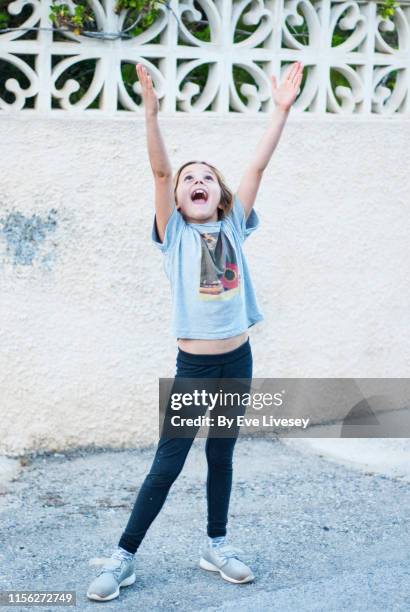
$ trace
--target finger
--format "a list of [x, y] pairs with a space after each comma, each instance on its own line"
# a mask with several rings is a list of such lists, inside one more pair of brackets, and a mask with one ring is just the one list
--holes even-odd
[[144, 75], [145, 77], [146, 71], [145, 66], [141, 63], [138, 63], [138, 67], [139, 71], [143, 77]]
[[143, 65], [142, 69], [143, 77], [143, 82], [146, 89], [149, 88], [149, 75], [147, 70]]
[[298, 62], [297, 70], [296, 71], [293, 76], [292, 81], [293, 84], [297, 84], [296, 83], [298, 79], [303, 77], [303, 68], [300, 66], [302, 66], [300, 62]]
[[138, 77], [140, 81], [142, 86], [144, 86], [145, 82], [145, 78], [144, 71], [142, 64], [139, 63], [137, 66], [137, 71]]
[[273, 89], [276, 89], [277, 85], [276, 77], [273, 74], [271, 77], [272, 85]]
[[144, 88], [144, 84], [143, 75], [140, 64], [139, 63], [136, 67], [137, 75], [140, 85], [142, 89]]
[[141, 66], [141, 70], [145, 83], [148, 85], [150, 79], [150, 75], [146, 67], [142, 65]]
[[289, 80], [290, 75], [292, 70], [292, 65], [287, 65], [285, 69], [283, 77], [283, 81], [285, 81]]
[[296, 69], [294, 74], [294, 78], [297, 78], [300, 73], [303, 73], [303, 66], [301, 62], [299, 61], [297, 61], [296, 64]]
[[152, 91], [153, 87], [152, 79], [150, 74], [143, 64], [139, 63], [137, 66], [138, 76], [139, 76], [142, 88], [146, 91], [151, 89]]
[[291, 83], [294, 87], [296, 83], [299, 75], [298, 71], [297, 73], [294, 74], [291, 80]]
[[295, 85], [295, 89], [297, 92], [300, 88], [300, 87], [302, 80], [303, 75], [301, 74], [296, 80]]
[[145, 67], [146, 66], [141, 66], [141, 70], [143, 78], [145, 85], [147, 84], [147, 71]]
[[296, 74], [298, 64], [295, 62], [289, 66], [289, 69], [287, 74], [286, 77], [287, 80], [292, 82], [293, 79], [295, 74]]

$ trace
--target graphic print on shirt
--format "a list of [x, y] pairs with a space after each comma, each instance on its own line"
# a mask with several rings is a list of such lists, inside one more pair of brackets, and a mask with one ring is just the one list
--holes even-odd
[[199, 299], [210, 300], [221, 300], [230, 299], [240, 291], [240, 274], [235, 251], [227, 237], [222, 231], [209, 233], [200, 233], [201, 245], [201, 267], [200, 274]]

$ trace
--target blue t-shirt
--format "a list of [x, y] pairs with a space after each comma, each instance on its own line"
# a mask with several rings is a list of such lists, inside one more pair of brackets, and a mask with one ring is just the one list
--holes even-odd
[[259, 218], [253, 208], [246, 221], [244, 207], [235, 194], [233, 208], [222, 220], [203, 223], [187, 223], [180, 212], [175, 207], [167, 223], [163, 243], [159, 238], [154, 217], [152, 232], [152, 240], [164, 255], [164, 270], [171, 283], [172, 306], [172, 325], [174, 335], [178, 338], [201, 339], [218, 339], [227, 338], [241, 333], [263, 318], [256, 299], [242, 245], [244, 241], [259, 225]]

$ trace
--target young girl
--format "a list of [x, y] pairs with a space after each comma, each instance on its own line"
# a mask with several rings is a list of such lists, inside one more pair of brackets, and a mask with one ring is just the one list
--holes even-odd
[[[155, 214], [152, 232], [152, 241], [163, 253], [166, 272], [172, 286], [172, 326], [178, 344], [176, 378], [234, 378], [252, 380], [252, 354], [247, 329], [262, 318], [255, 296], [242, 246], [243, 241], [258, 227], [259, 220], [253, 206], [263, 173], [278, 142], [290, 109], [296, 97], [302, 79], [303, 67], [299, 61], [289, 66], [279, 88], [273, 75], [271, 79], [275, 109], [269, 126], [234, 195], [227, 186], [220, 172], [211, 164], [204, 161], [190, 161], [181, 166], [173, 179], [171, 166], [163, 142], [157, 120], [159, 105], [149, 74], [140, 63], [136, 67], [144, 103], [149, 157], [155, 181]], [[148, 529], [163, 505], [171, 486], [181, 471], [194, 438], [168, 438], [161, 435], [151, 468], [141, 487], [127, 525], [111, 558], [93, 559], [89, 563], [103, 566], [87, 590], [88, 598], [100, 601], [111, 600], [119, 595], [119, 588], [135, 583], [134, 556]], [[206, 487], [208, 512], [207, 539], [199, 564], [202, 569], [219, 572], [222, 578], [233, 583], [244, 583], [254, 580], [253, 572], [241, 559], [241, 551], [226, 543], [226, 529], [232, 480], [232, 460], [236, 437], [224, 438], [208, 437], [206, 444], [208, 474]]]

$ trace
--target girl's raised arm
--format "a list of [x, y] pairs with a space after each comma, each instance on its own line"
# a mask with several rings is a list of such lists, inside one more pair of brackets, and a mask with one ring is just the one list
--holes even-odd
[[146, 69], [140, 63], [136, 65], [136, 71], [140, 82], [145, 111], [147, 141], [149, 158], [155, 182], [155, 213], [158, 236], [163, 241], [166, 226], [169, 218], [174, 210], [175, 204], [173, 189], [172, 170], [161, 134], [158, 122], [158, 113], [159, 107], [157, 95], [153, 87], [151, 78]]
[[296, 98], [303, 75], [303, 65], [298, 61], [290, 65], [285, 74], [281, 85], [277, 88], [276, 79], [272, 74], [272, 84], [273, 98], [275, 105], [271, 122], [258, 145], [252, 160], [245, 171], [241, 179], [237, 192], [237, 196], [244, 206], [246, 219], [248, 217], [254, 204], [263, 173], [278, 143], [290, 109]]

